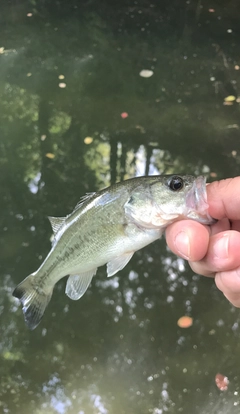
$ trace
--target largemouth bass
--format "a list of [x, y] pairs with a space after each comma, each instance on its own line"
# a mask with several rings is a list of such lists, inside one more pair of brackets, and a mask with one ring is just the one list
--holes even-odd
[[107, 277], [112, 276], [125, 267], [135, 252], [159, 238], [169, 224], [181, 219], [192, 219], [204, 224], [209, 225], [216, 221], [208, 214], [205, 177], [168, 175], [164, 176], [150, 176], [134, 178], [118, 183], [100, 191], [84, 196], [71, 214], [63, 218], [49, 217], [54, 234], [54, 239], [52, 247], [46, 258], [37, 271], [31, 274], [16, 287], [13, 293], [21, 302], [26, 324], [30, 329], [34, 329], [39, 323], [51, 298], [54, 286], [63, 277], [69, 275], [66, 286], [66, 293], [72, 300], [78, 300], [86, 291], [98, 267], [107, 263]]

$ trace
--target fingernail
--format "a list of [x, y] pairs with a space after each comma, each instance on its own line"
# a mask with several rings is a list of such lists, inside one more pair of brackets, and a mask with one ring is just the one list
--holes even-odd
[[229, 235], [225, 234], [227, 235], [224, 235], [216, 241], [213, 245], [213, 250], [214, 256], [220, 259], [224, 259], [228, 258], [228, 253], [229, 239]]
[[186, 259], [189, 260], [190, 256], [190, 247], [189, 238], [186, 232], [184, 231], [180, 231], [176, 236], [174, 242], [176, 248], [180, 255]]

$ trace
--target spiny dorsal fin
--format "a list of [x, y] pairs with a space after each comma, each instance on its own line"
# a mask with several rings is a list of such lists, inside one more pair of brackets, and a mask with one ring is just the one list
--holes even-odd
[[94, 195], [95, 197], [96, 192], [91, 192], [89, 193], [88, 193], [81, 197], [79, 201], [75, 207], [73, 211], [74, 212], [81, 207], [84, 203], [89, 201]]
[[64, 217], [51, 217], [49, 216], [48, 218], [51, 224], [54, 235], [56, 235], [56, 234], [62, 226], [65, 221], [66, 218]]
[[[51, 224], [54, 235], [54, 237], [64, 223], [66, 219], [66, 217], [53, 217], [49, 216], [48, 218]], [[81, 197], [79, 202], [78, 203], [75, 207], [73, 211], [73, 213], [78, 209], [86, 202], [90, 200], [96, 193], [94, 192], [90, 193], [88, 193], [82, 197]]]

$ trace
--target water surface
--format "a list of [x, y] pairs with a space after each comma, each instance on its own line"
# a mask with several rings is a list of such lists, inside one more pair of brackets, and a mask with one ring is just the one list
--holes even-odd
[[[12, 3], [3, 1], [0, 19], [0, 197], [1, 201], [0, 270], [0, 310], [1, 314], [0, 337], [0, 406], [3, 413], [20, 414], [96, 414], [239, 413], [239, 342], [239, 310], [231, 306], [216, 288], [213, 281], [193, 274], [186, 263], [167, 250], [164, 238], [136, 253], [126, 268], [108, 281], [103, 266], [81, 301], [73, 302], [64, 294], [65, 279], [58, 283], [51, 302], [39, 327], [31, 333], [25, 326], [21, 310], [11, 295], [14, 286], [38, 267], [50, 248], [51, 229], [47, 216], [63, 216], [69, 213], [85, 192], [95, 191], [117, 181], [138, 175], [166, 173], [207, 174], [209, 181], [239, 175], [239, 111], [240, 57], [239, 5], [237, 1], [226, 2], [144, 1], [129, 2], [91, 1], [62, 1], [40, 2], [24, 1]], [[229, 377], [229, 389], [223, 393], [215, 386], [215, 375], [219, 372]], [[183, 314], [193, 317], [193, 327], [184, 330], [177, 327], [177, 321]], [[152, 71], [152, 76], [146, 79], [138, 74], [143, 70]]]

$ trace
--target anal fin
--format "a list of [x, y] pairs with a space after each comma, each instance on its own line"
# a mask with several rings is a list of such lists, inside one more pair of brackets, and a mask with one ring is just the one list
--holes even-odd
[[83, 296], [90, 284], [93, 276], [96, 274], [97, 268], [90, 271], [76, 275], [70, 275], [67, 281], [65, 292], [67, 296], [73, 300], [77, 300], [81, 298]]
[[117, 273], [117, 272], [121, 270], [125, 267], [132, 257], [134, 253], [135, 252], [131, 252], [124, 254], [115, 258], [109, 262], [107, 264], [107, 276], [110, 277]]

